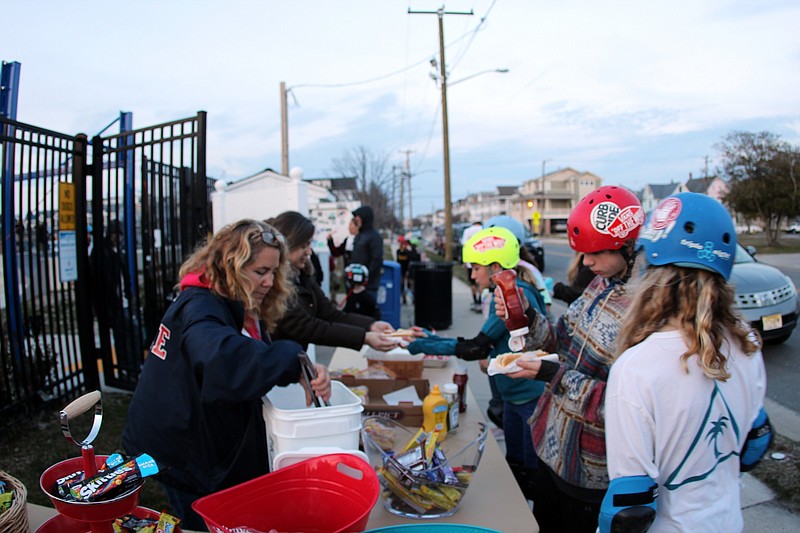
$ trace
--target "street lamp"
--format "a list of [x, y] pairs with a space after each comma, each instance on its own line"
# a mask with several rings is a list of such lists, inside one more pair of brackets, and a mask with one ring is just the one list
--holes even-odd
[[[445, 67], [444, 54], [444, 46], [443, 39], [440, 39], [440, 70], [443, 126], [444, 176], [444, 190], [445, 228], [445, 260], [450, 262], [453, 258], [452, 243], [453, 236], [452, 233], [452, 213], [450, 179], [450, 165], [448, 119], [447, 100], [447, 75]], [[510, 70], [503, 68], [498, 69], [489, 69], [481, 71], [456, 81], [451, 84], [451, 86], [483, 74], [492, 72], [501, 73], [506, 73]], [[440, 35], [442, 35], [442, 19], [440, 15], [439, 21], [440, 27]]]
[[495, 69], [489, 69], [477, 72], [466, 77], [449, 83], [450, 87], [454, 85], [481, 75], [488, 73], [506, 73], [510, 70], [506, 68], [499, 68]]

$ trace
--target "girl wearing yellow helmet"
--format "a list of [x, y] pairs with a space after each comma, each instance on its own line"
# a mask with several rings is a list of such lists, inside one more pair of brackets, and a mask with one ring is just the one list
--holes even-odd
[[[527, 421], [533, 413], [537, 402], [544, 389], [544, 383], [530, 380], [515, 380], [503, 375], [495, 375], [496, 383], [503, 402], [503, 426], [507, 451], [506, 458], [524, 494], [532, 500], [532, 479], [538, 464]], [[535, 287], [533, 278], [526, 268], [519, 266], [519, 240], [508, 230], [500, 226], [479, 231], [467, 240], [462, 249], [462, 259], [472, 265], [471, 277], [481, 289], [492, 287], [492, 275], [507, 269], [514, 269], [517, 274], [517, 285], [537, 312], [544, 315], [546, 311], [541, 295]], [[492, 301], [487, 318], [478, 335], [472, 339], [439, 337], [428, 332], [428, 336], [414, 340], [407, 346], [411, 353], [454, 355], [468, 361], [490, 359], [509, 351], [509, 332], [503, 320], [496, 315]]]

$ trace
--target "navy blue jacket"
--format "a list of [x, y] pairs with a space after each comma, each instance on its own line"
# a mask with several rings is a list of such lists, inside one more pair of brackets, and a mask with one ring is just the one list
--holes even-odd
[[225, 299], [202, 287], [189, 287], [183, 291], [167, 310], [151, 347], [129, 409], [123, 444], [129, 454], [149, 453], [166, 471], [158, 476], [164, 483], [195, 494], [205, 495], [246, 481], [269, 472], [265, 425], [262, 413], [262, 396], [275, 386], [285, 386], [298, 381], [301, 370], [297, 354], [302, 348], [293, 341], [264, 342], [242, 335], [244, 311], [241, 303]]

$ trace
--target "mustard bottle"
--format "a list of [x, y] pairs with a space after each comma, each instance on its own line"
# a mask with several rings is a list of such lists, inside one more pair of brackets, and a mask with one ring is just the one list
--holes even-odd
[[447, 401], [441, 393], [438, 385], [434, 385], [433, 390], [423, 399], [423, 430], [429, 433], [435, 431], [439, 431], [437, 441], [441, 441], [445, 438], [447, 431], [448, 405]]

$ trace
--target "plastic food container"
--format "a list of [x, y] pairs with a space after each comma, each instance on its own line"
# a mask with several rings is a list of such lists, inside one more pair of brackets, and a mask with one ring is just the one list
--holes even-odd
[[480, 462], [488, 433], [486, 423], [474, 423], [460, 426], [457, 430], [448, 433], [446, 439], [438, 444], [447, 464], [434, 466], [430, 463], [413, 471], [413, 477], [398, 475], [391, 458], [397, 456], [416, 435], [418, 428], [408, 428], [390, 419], [378, 417], [366, 417], [363, 422], [361, 435], [365, 450], [383, 488], [384, 507], [391, 513], [399, 516], [422, 519], [447, 517], [456, 513], [463, 497]]
[[[74, 521], [84, 522], [88, 530], [89, 523], [98, 523], [107, 522], [110, 531], [110, 525], [113, 520], [128, 513], [137, 507], [141, 488], [146, 480], [140, 480], [135, 487], [113, 498], [91, 502], [69, 501], [61, 498], [52, 492], [57, 480], [76, 471], [83, 470], [83, 460], [80, 456], [59, 462], [45, 470], [40, 477], [40, 488], [50, 499], [60, 515]], [[108, 457], [104, 455], [95, 455], [95, 462], [98, 468], [102, 467]]]
[[442, 368], [446, 366], [449, 362], [451, 356], [441, 355], [423, 355], [423, 363], [425, 368]]
[[[59, 515], [52, 518], [40, 526], [35, 533], [87, 533], [92, 525], [84, 521], [74, 520], [63, 515]], [[137, 507], [129, 513], [139, 518], [159, 519], [160, 513], [148, 508], [142, 507]], [[179, 533], [183, 530], [179, 527], [172, 531]], [[108, 521], [107, 527], [112, 528], [111, 521]]]
[[413, 355], [407, 350], [399, 347], [387, 352], [378, 351], [366, 345], [362, 350], [363, 356], [367, 358], [369, 366], [381, 365], [394, 374], [396, 378], [407, 379], [417, 379], [421, 378], [424, 367], [424, 358], [420, 355]]
[[330, 447], [342, 450], [359, 450], [359, 433], [361, 426], [361, 413], [363, 409], [360, 399], [339, 381], [331, 381], [332, 393], [329, 406], [317, 407], [306, 405], [305, 389], [298, 384], [273, 389], [265, 396], [263, 409], [267, 427], [270, 464], [280, 454], [301, 450], [310, 447]]
[[325, 455], [336, 454], [345, 454], [352, 455], [361, 459], [368, 463], [368, 458], [366, 454], [359, 450], [341, 450], [337, 448], [329, 447], [310, 447], [295, 451], [285, 452], [276, 456], [273, 460], [273, 472], [283, 468], [288, 467], [306, 460]]
[[367, 462], [351, 454], [331, 454], [310, 459], [197, 500], [191, 505], [212, 532], [227, 533], [238, 527], [247, 527], [265, 532], [273, 529], [286, 532], [325, 533], [364, 532], [372, 508], [377, 500], [380, 489], [375, 473]]

